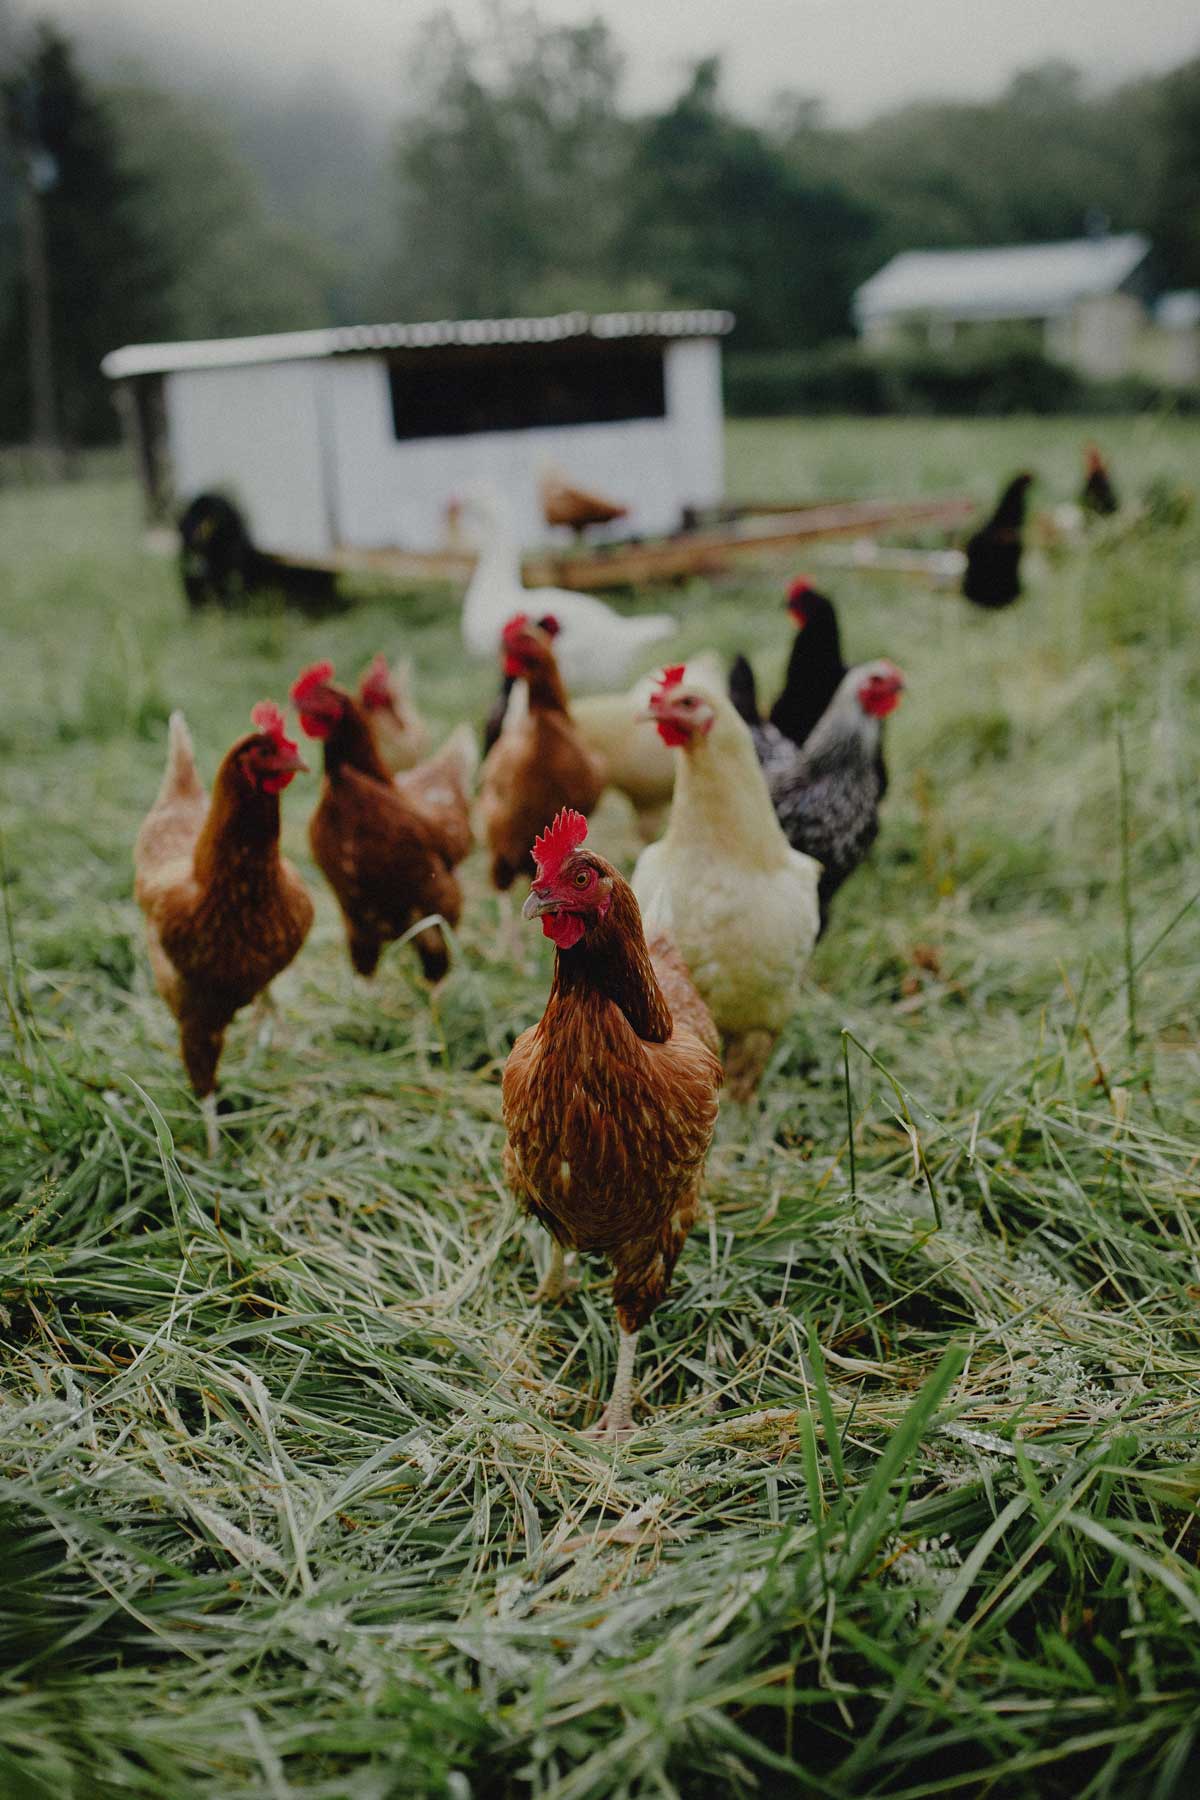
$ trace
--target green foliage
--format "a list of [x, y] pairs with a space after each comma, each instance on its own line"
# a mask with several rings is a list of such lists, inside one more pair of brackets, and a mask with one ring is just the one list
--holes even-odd
[[863, 243], [875, 221], [831, 179], [807, 180], [797, 158], [785, 158], [766, 133], [729, 115], [719, 104], [719, 63], [713, 58], [697, 64], [688, 87], [670, 109], [643, 124], [633, 164], [630, 203], [621, 264], [629, 272], [655, 272], [675, 302], [719, 304], [737, 312], [740, 342], [749, 346], [820, 341], [846, 328], [852, 287], [865, 273]]
[[1047, 241], [1080, 235], [1088, 213], [1100, 212], [1116, 230], [1147, 225], [1158, 174], [1160, 133], [1154, 84], [1139, 82], [1096, 97], [1084, 94], [1078, 69], [1055, 61], [1017, 74], [997, 100], [971, 103], [919, 101], [878, 118], [847, 138], [844, 179], [874, 210], [878, 223], [878, 263], [899, 249]]
[[[160, 776], [164, 734], [135, 729], [144, 696], [184, 706], [206, 775], [260, 697], [321, 653], [351, 674], [379, 647], [414, 657], [420, 702], [439, 730], [484, 708], [495, 674], [462, 665], [455, 595], [360, 589], [355, 610], [326, 621], [184, 615], [171, 564], [141, 554], [133, 481], [112, 476], [0, 496], [6, 650], [0, 1114], [0, 1794], [101, 1799], [660, 1800], [662, 1796], [1162, 1796], [1189, 1793], [1200, 1686], [1200, 1483], [1195, 1126], [1200, 1006], [1200, 676], [1195, 522], [1115, 526], [1031, 576], [1020, 607], [991, 618], [916, 585], [826, 570], [850, 657], [894, 654], [910, 686], [888, 729], [892, 785], [875, 854], [844, 890], [752, 1120], [722, 1119], [704, 1214], [643, 1346], [639, 1433], [613, 1454], [578, 1435], [612, 1369], [611, 1296], [598, 1266], [560, 1309], [530, 1299], [546, 1239], [502, 1197], [498, 1079], [508, 1042], [543, 1006], [549, 947], [528, 927], [523, 968], [502, 952], [482, 853], [469, 859], [455, 967], [434, 999], [393, 951], [369, 996], [352, 986], [335, 907], [307, 858], [304, 829], [316, 784], [301, 777], [285, 797], [284, 835], [318, 902], [313, 938], [280, 984], [281, 1022], [269, 1048], [239, 1021], [225, 1054], [224, 1160], [209, 1164], [165, 1012], [149, 985], [129, 845]], [[771, 421], [730, 430], [733, 490], [758, 497], [967, 489], [986, 501], [1015, 466], [1037, 468], [1039, 506], [1074, 495], [1082, 440], [1098, 435], [1124, 492], [1191, 469], [1195, 426], [1150, 417], [1133, 421]], [[789, 651], [778, 602], [792, 558], [682, 590], [680, 650], [747, 648], [769, 693]], [[627, 868], [637, 846], [627, 813], [610, 797], [595, 816], [595, 840]], [[1129, 907], [1122, 907], [1114, 722], [1121, 719], [1128, 760]]]
[[724, 361], [726, 407], [734, 416], [759, 417], [797, 413], [826, 414], [980, 416], [1121, 413], [1164, 409], [1189, 414], [1200, 411], [1200, 396], [1191, 390], [1165, 389], [1135, 377], [1106, 382], [1092, 381], [1025, 344], [989, 334], [945, 353], [921, 348], [879, 354], [852, 342], [836, 342], [812, 351], [732, 351]]
[[183, 339], [305, 328], [327, 322], [330, 295], [336, 283], [337, 264], [329, 249], [268, 218], [253, 173], [238, 154], [232, 135], [205, 106], [140, 87], [125, 86], [109, 90], [108, 101], [119, 127], [122, 163], [141, 195], [142, 218], [152, 225], [168, 276], [161, 298], [169, 322], [165, 336]]
[[1200, 287], [1200, 56], [1164, 77], [1159, 96], [1162, 143], [1162, 170], [1156, 187], [1153, 226], [1162, 273], [1169, 286]]
[[496, 8], [483, 42], [468, 41], [448, 14], [435, 15], [424, 35], [412, 72], [410, 102], [397, 145], [397, 248], [386, 277], [391, 310], [408, 316], [495, 315], [530, 310], [535, 293], [542, 308], [570, 306], [611, 276], [613, 238], [620, 224], [629, 169], [628, 130], [616, 107], [621, 61], [606, 28], [598, 21], [578, 26], [542, 26], [534, 13]]
[[[167, 274], [160, 248], [139, 215], [139, 185], [121, 165], [116, 134], [107, 109], [79, 71], [70, 43], [51, 25], [41, 25], [24, 55], [4, 72], [0, 88], [6, 144], [21, 174], [34, 162], [44, 189], [39, 200], [50, 272], [50, 325], [54, 347], [57, 427], [68, 443], [90, 443], [113, 435], [112, 395], [98, 368], [102, 355], [124, 341], [161, 335], [168, 319], [163, 292]], [[11, 421], [4, 435], [11, 438], [27, 435], [29, 403], [24, 381], [26, 318], [23, 288], [10, 289], [8, 317], [0, 319], [0, 415]]]

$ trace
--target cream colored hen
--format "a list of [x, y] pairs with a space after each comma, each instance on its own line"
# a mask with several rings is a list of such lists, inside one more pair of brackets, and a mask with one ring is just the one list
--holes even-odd
[[673, 937], [724, 1038], [727, 1092], [738, 1102], [752, 1099], [779, 1034], [798, 1005], [800, 978], [819, 932], [818, 889], [821, 864], [791, 847], [778, 824], [749, 731], [720, 687], [680, 666], [666, 670], [650, 699], [650, 713], [662, 742], [673, 750], [676, 761], [675, 791], [665, 836], [642, 851], [632, 882], [648, 931], [665, 930]]

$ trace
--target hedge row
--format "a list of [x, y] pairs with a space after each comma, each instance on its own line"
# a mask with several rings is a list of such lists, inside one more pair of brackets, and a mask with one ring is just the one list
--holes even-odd
[[798, 414], [1003, 415], [1007, 414], [1122, 413], [1166, 408], [1191, 414], [1200, 412], [1200, 389], [1165, 389], [1135, 376], [1107, 382], [1091, 381], [1025, 345], [937, 354], [923, 350], [885, 356], [867, 354], [858, 344], [838, 342], [810, 352], [730, 352], [725, 359], [725, 395], [728, 414], [747, 417]]

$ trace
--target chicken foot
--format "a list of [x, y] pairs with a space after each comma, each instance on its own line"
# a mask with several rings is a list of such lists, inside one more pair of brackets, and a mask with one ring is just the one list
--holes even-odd
[[557, 1241], [552, 1241], [550, 1266], [534, 1294], [534, 1302], [553, 1302], [564, 1298], [580, 1287], [579, 1278], [574, 1274], [575, 1253], [571, 1252], [569, 1257]]
[[617, 1441], [632, 1434], [634, 1429], [632, 1419], [633, 1374], [638, 1332], [626, 1332], [619, 1324], [618, 1329], [618, 1358], [610, 1398], [599, 1420], [583, 1434], [594, 1440]]

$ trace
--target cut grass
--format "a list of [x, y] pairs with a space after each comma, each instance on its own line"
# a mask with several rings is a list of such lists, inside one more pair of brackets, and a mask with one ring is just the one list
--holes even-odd
[[[318, 924], [281, 988], [282, 1032], [267, 1053], [237, 1024], [224, 1060], [226, 1160], [208, 1165], [167, 1019], [147, 980], [128, 851], [161, 769], [166, 711], [184, 705], [208, 776], [253, 704], [322, 653], [350, 674], [379, 646], [414, 656], [422, 703], [441, 726], [482, 710], [492, 676], [460, 667], [455, 596], [371, 594], [323, 624], [279, 612], [184, 621], [170, 568], [140, 555], [132, 484], [114, 477], [66, 489], [1, 494], [6, 1008], [0, 1148], [2, 1353], [0, 1795], [69, 1797], [511, 1795], [1172, 1795], [1191, 1791], [1200, 1714], [1200, 1242], [1198, 1236], [1200, 598], [1195, 530], [1109, 534], [1046, 568], [1012, 614], [981, 619], [953, 598], [844, 573], [829, 578], [852, 655], [894, 655], [911, 688], [888, 733], [893, 782], [876, 856], [845, 890], [750, 1130], [722, 1120], [706, 1211], [645, 1340], [640, 1433], [615, 1455], [579, 1437], [611, 1375], [612, 1313], [599, 1264], [567, 1306], [530, 1303], [548, 1245], [502, 1190], [498, 1079], [509, 1042], [542, 1009], [550, 951], [530, 930], [527, 971], [495, 962], [496, 913], [476, 854], [454, 972], [433, 1002], [395, 951], [368, 998], [353, 990], [335, 911], [305, 855], [311, 782], [285, 797], [285, 844], [313, 879]], [[992, 487], [1024, 462], [1069, 495], [1085, 430], [1077, 422], [911, 423], [734, 426], [734, 483], [754, 494]], [[769, 689], [787, 653], [776, 569], [682, 590], [683, 647], [749, 645]], [[1125, 488], [1195, 463], [1196, 428], [1106, 421], [1101, 434]], [[622, 806], [606, 800], [593, 835], [625, 860], [635, 847]], [[1128, 879], [1123, 900], [1118, 728], [1125, 742]]]

